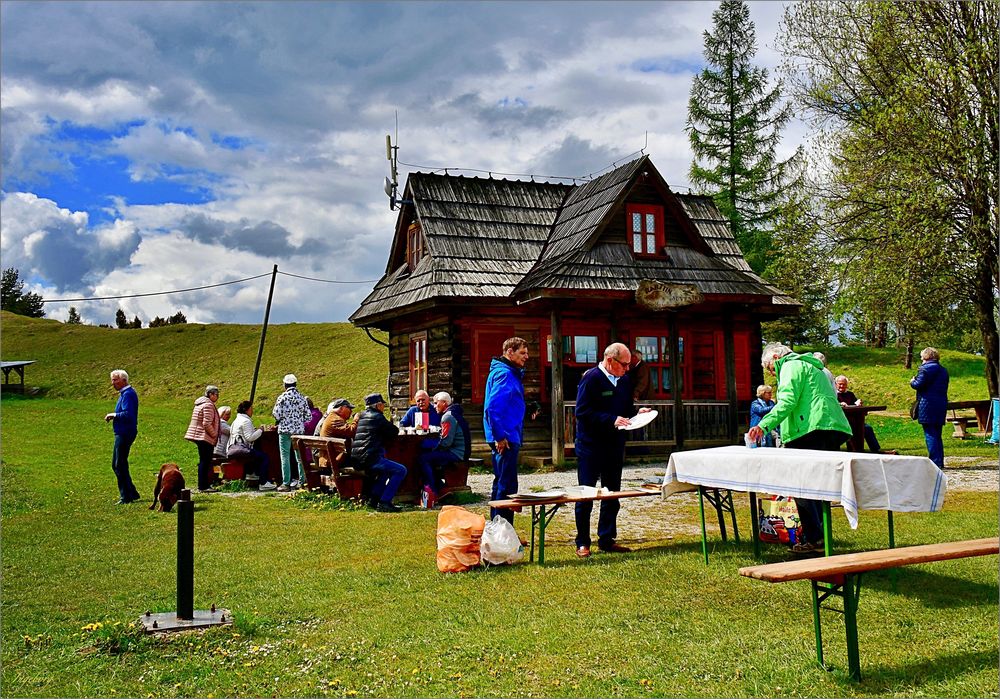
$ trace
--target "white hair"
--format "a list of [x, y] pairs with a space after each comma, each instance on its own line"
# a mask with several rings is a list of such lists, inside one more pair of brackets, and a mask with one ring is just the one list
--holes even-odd
[[761, 364], [765, 369], [772, 365], [778, 359], [792, 353], [792, 349], [781, 343], [769, 343], [764, 347], [761, 357]]
[[842, 374], [837, 376], [836, 376], [834, 380], [837, 381], [843, 380], [849, 382], [849, 378]]
[[129, 380], [128, 374], [125, 370], [117, 369], [110, 372], [110, 378], [114, 379], [116, 378], [123, 379], [127, 384]]
[[820, 360], [823, 364], [825, 367], [827, 364], [827, 360], [825, 355], [821, 352], [814, 352], [813, 355], [816, 358]]
[[453, 404], [452, 398], [449, 393], [442, 391], [437, 393], [433, 396], [433, 400], [436, 404], [439, 401], [445, 401], [449, 405]]
[[221, 416], [227, 413], [231, 414], [232, 408], [231, 410], [231, 406], [225, 405], [221, 406], [218, 410], [219, 415]]

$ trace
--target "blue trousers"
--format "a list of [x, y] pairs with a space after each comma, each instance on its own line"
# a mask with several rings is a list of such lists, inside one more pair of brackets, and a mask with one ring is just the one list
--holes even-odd
[[423, 485], [431, 487], [435, 494], [440, 494], [443, 485], [440, 478], [436, 475], [435, 471], [440, 468], [462, 460], [450, 451], [435, 450], [433, 451], [424, 451], [419, 455], [418, 460]]
[[303, 486], [305, 485], [304, 478], [305, 471], [302, 462], [299, 450], [292, 450], [291, 434], [279, 432], [278, 436], [281, 467], [283, 484], [288, 486], [291, 482], [291, 452], [294, 452], [294, 456], [298, 466], [299, 472], [302, 476], [301, 482]]
[[[600, 479], [602, 487], [615, 491], [620, 490], [625, 447], [608, 449], [595, 449], [577, 442], [576, 449], [578, 460], [578, 485], [594, 487]], [[614, 544], [617, 537], [617, 515], [620, 509], [620, 500], [601, 500], [598, 524], [598, 547], [606, 548]], [[582, 501], [575, 504], [576, 536], [576, 547], [591, 546], [590, 524], [594, 501]]]
[[[502, 454], [494, 449], [492, 454], [494, 478], [491, 493], [491, 500], [498, 500], [507, 499], [509, 495], [518, 492], [518, 457], [520, 445], [510, 444]], [[514, 514], [513, 510], [505, 509], [491, 508], [490, 515], [491, 520], [498, 515], [513, 524]]]
[[374, 476], [371, 498], [390, 505], [407, 474], [407, 467], [383, 457], [369, 468]]
[[877, 454], [881, 452], [881, 448], [871, 425], [865, 424], [864, 429], [864, 438], [870, 452]]
[[129, 435], [115, 434], [112, 462], [112, 470], [116, 477], [120, 498], [124, 503], [138, 500], [140, 496], [131, 479], [128, 460], [131, 446], [136, 438], [135, 434]]
[[928, 451], [928, 455], [931, 461], [937, 465], [939, 469], [944, 469], [944, 450], [942, 438], [942, 433], [943, 425], [920, 424], [923, 428], [925, 437], [925, 441]]

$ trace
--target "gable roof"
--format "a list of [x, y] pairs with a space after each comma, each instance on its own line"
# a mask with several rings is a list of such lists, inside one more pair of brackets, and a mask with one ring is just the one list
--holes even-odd
[[[645, 154], [581, 186], [541, 182], [415, 173], [408, 176], [404, 197], [408, 202], [400, 213], [386, 273], [349, 320], [363, 325], [445, 301], [476, 300], [500, 303], [524, 302], [542, 296], [571, 296], [580, 291], [633, 293], [643, 279], [694, 285], [704, 294], [751, 296], [773, 305], [798, 305], [752, 271], [740, 251], [726, 221], [710, 197], [674, 194]], [[667, 257], [636, 258], [622, 241], [601, 239], [608, 223], [621, 207], [640, 174], [653, 183], [689, 245], [669, 243]], [[412, 272], [406, 268], [406, 227], [412, 219], [420, 222], [427, 252]]]

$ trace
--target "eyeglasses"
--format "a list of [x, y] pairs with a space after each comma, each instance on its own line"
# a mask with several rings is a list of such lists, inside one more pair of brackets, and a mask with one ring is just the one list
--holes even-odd
[[609, 358], [614, 362], [627, 369], [629, 366], [629, 364], [622, 361], [614, 357]]

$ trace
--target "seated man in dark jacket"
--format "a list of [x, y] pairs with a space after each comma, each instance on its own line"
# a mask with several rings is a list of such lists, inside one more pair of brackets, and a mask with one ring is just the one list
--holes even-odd
[[369, 501], [380, 512], [399, 512], [400, 508], [391, 503], [407, 472], [406, 467], [385, 457], [385, 442], [394, 439], [398, 434], [398, 429], [382, 414], [385, 406], [383, 397], [379, 394], [369, 394], [365, 399], [366, 408], [359, 418], [356, 432], [351, 449], [352, 460], [355, 466], [373, 475], [373, 480]]
[[[859, 406], [863, 403], [852, 391], [848, 390], [848, 378], [844, 375], [840, 375], [834, 378], [834, 386], [837, 393], [837, 399], [840, 404], [845, 407], [855, 405]], [[873, 453], [897, 454], [897, 450], [882, 450], [877, 438], [871, 425], [866, 423], [864, 426], [864, 438], [869, 450]]]

